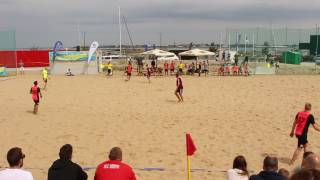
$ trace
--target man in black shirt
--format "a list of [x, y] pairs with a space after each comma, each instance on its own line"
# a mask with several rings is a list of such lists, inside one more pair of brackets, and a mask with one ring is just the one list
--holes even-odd
[[48, 180], [87, 180], [87, 175], [78, 164], [74, 163], [71, 161], [72, 157], [72, 146], [69, 144], [65, 144], [67, 145], [62, 146], [59, 153], [60, 159], [56, 160], [53, 164], [49, 169], [48, 174]]
[[268, 156], [266, 157], [265, 158], [263, 164], [263, 172], [262, 170], [259, 174], [250, 176], [249, 180], [284, 180], [284, 177], [277, 172], [278, 168], [278, 160], [276, 157], [272, 157]]
[[290, 162], [290, 165], [292, 165], [299, 155], [303, 148], [304, 152], [308, 151], [307, 150], [308, 142], [307, 138], [309, 126], [311, 125], [313, 126], [315, 130], [320, 131], [320, 126], [315, 123], [314, 116], [310, 113], [311, 109], [311, 105], [310, 103], [306, 103], [305, 106], [305, 110], [297, 113], [295, 120], [293, 123], [290, 135], [292, 138], [294, 135], [295, 134], [298, 140], [298, 142], [297, 149], [296, 149]]

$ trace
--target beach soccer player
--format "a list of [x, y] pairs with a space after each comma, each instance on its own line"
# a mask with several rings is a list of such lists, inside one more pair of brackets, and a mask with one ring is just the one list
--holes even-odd
[[151, 69], [148, 65], [147, 63], [146, 66], [147, 74], [146, 75], [149, 82], [150, 84], [151, 80], [150, 82], [151, 72], [152, 70]]
[[165, 60], [164, 66], [165, 72], [165, 76], [168, 76], [169, 67], [169, 63], [166, 61]]
[[44, 82], [44, 86], [43, 89], [45, 90], [47, 85], [48, 79], [48, 72], [47, 68], [44, 68], [42, 71], [42, 77]]
[[128, 70], [126, 70], [127, 72], [127, 80], [128, 82], [131, 78], [131, 76], [133, 68], [130, 60], [128, 64], [128, 65], [126, 69]]
[[238, 75], [239, 70], [239, 66], [235, 63], [233, 67], [233, 75]]
[[203, 65], [204, 67], [203, 71], [205, 74], [205, 76], [207, 76], [209, 71], [209, 64], [207, 62], [203, 61]]
[[199, 62], [197, 72], [198, 70], [198, 75], [200, 78], [202, 70], [202, 66], [201, 62]]
[[179, 70], [179, 74], [182, 75], [183, 75], [183, 70], [184, 66], [182, 62], [180, 62], [178, 66]]
[[35, 104], [34, 105], [34, 109], [33, 113], [36, 114], [37, 114], [38, 110], [39, 103], [40, 101], [40, 96], [42, 99], [42, 95], [39, 87], [38, 86], [38, 82], [36, 81], [34, 81], [34, 85], [32, 86], [30, 90], [30, 94], [32, 94], [32, 98]]
[[109, 61], [107, 65], [107, 71], [108, 75], [107, 73], [108, 76], [112, 76], [112, 74], [113, 66], [111, 62]]
[[226, 64], [225, 69], [226, 74], [229, 75], [230, 75], [231, 68], [229, 64]]
[[293, 123], [290, 135], [292, 137], [295, 135], [298, 141], [297, 149], [296, 149], [290, 162], [290, 165], [292, 165], [299, 155], [302, 150], [304, 150], [305, 153], [307, 151], [308, 143], [307, 137], [308, 133], [308, 129], [311, 124], [316, 131], [320, 131], [320, 126], [317, 124], [315, 122], [314, 116], [310, 113], [311, 109], [311, 104], [306, 102], [304, 111], [298, 112]]
[[176, 87], [175, 94], [178, 99], [179, 102], [184, 101], [183, 98], [183, 94], [182, 96], [183, 92], [183, 88], [182, 77], [181, 79], [180, 74], [178, 71], [176, 74]]
[[221, 65], [218, 71], [218, 75], [223, 76], [224, 74], [224, 64], [221, 64]]
[[175, 64], [172, 60], [171, 62], [170, 67], [170, 75], [174, 74]]

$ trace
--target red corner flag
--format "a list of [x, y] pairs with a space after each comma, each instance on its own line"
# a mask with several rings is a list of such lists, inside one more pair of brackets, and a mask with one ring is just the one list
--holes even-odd
[[186, 136], [186, 142], [187, 156], [192, 156], [196, 150], [196, 147], [192, 139], [190, 134], [187, 133]]

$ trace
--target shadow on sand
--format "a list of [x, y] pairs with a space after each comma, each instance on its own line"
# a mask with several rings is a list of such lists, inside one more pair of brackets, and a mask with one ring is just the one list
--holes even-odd
[[31, 110], [27, 110], [26, 112], [32, 114], [33, 114], [35, 113]]

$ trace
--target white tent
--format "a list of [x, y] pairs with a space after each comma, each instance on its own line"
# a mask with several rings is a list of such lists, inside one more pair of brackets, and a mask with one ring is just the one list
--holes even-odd
[[213, 52], [207, 51], [205, 50], [197, 49], [193, 49], [191, 50], [179, 53], [179, 56], [193, 56], [197, 57], [202, 56], [213, 56], [216, 54]]
[[142, 55], [152, 55], [160, 57], [163, 56], [167, 56], [174, 55], [176, 54], [166, 51], [164, 51], [159, 49], [155, 49], [153, 50], [147, 51], [142, 53]]

